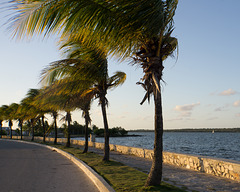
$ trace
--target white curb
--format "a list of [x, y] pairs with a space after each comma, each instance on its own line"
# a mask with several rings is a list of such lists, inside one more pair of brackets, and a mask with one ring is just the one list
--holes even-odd
[[115, 192], [115, 190], [99, 175], [90, 167], [82, 161], [78, 159], [72, 155], [60, 149], [50, 146], [42, 144], [30, 142], [19, 140], [12, 140], [8, 139], [8, 141], [14, 141], [26, 143], [40, 146], [48, 148], [51, 150], [55, 151], [61, 154], [69, 159], [74, 163], [89, 177], [99, 190], [101, 192]]

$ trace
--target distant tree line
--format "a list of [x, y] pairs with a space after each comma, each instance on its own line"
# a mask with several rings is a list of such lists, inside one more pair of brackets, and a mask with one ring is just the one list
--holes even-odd
[[[69, 130], [71, 135], [74, 136], [84, 136], [85, 134], [85, 126], [80, 124], [76, 121], [75, 121], [70, 125], [70, 129]], [[124, 128], [120, 127], [114, 127], [109, 129], [109, 136], [112, 137], [126, 136], [129, 133]], [[92, 128], [88, 128], [88, 135], [90, 135], [92, 133], [99, 137], [103, 137], [104, 135], [104, 128], [99, 128], [95, 125], [93, 125]], [[43, 136], [42, 122], [38, 120], [34, 127], [35, 131], [35, 136]], [[47, 135], [51, 135], [50, 136], [54, 134], [54, 128], [53, 124], [49, 125], [48, 121], [45, 121], [45, 126]], [[25, 133], [25, 135], [29, 135], [31, 134], [31, 130], [32, 128], [30, 122], [26, 121], [23, 126], [23, 130]], [[68, 127], [65, 123], [59, 128], [58, 129], [58, 133], [61, 134], [61, 133], [65, 135], [63, 136], [66, 136], [68, 128]], [[4, 130], [2, 130], [1, 135], [7, 135], [6, 131]], [[16, 134], [19, 135], [20, 135], [20, 129], [16, 129]]]
[[[128, 132], [128, 130], [127, 132], [124, 128], [120, 127], [114, 127], [109, 129], [109, 133], [110, 137], [115, 137], [126, 136]], [[100, 128], [94, 127], [93, 131], [95, 135], [99, 137], [103, 137], [104, 135], [104, 129], [102, 128], [98, 129]]]
[[[81, 136], [85, 134], [85, 126], [80, 124], [76, 121], [75, 121], [70, 125], [70, 129], [69, 130], [71, 135], [81, 135]], [[65, 124], [64, 123], [61, 127], [60, 129], [59, 127], [59, 132], [62, 133], [66, 134], [66, 132], [68, 129], [67, 125]], [[88, 128], [88, 136], [91, 132], [91, 128]]]

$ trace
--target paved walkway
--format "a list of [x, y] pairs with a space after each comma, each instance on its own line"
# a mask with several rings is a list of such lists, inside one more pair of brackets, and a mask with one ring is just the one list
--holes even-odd
[[5, 140], [0, 140], [0, 191], [3, 192], [97, 192], [99, 191], [96, 187], [84, 172], [68, 159], [60, 154], [44, 147], [39, 146], [20, 142]]
[[[210, 192], [240, 192], [240, 183], [230, 180], [214, 176], [207, 174], [186, 169], [175, 166], [164, 164], [163, 167], [163, 180], [166, 182], [179, 187], [187, 191]], [[126, 155], [116, 152], [110, 151], [110, 158], [114, 160], [135, 168], [141, 171], [148, 173], [151, 167], [151, 160], [146, 159], [130, 155]], [[103, 155], [103, 151], [102, 150], [90, 147], [89, 150], [90, 151]]]

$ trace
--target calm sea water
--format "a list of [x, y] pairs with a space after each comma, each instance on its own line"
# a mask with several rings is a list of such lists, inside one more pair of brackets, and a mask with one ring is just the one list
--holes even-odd
[[[230, 159], [240, 161], [240, 133], [230, 133], [224, 132], [226, 133], [215, 132], [214, 134], [209, 132], [165, 132], [163, 136], [163, 147], [164, 151], [197, 155], [207, 156], [221, 158]], [[128, 134], [135, 135], [141, 135], [141, 137], [114, 137], [110, 138], [110, 143], [113, 144], [143, 148], [148, 149], [153, 149], [154, 137], [154, 132], [131, 132]], [[96, 142], [104, 142], [104, 138], [96, 138]], [[78, 139], [83, 139], [82, 137]]]

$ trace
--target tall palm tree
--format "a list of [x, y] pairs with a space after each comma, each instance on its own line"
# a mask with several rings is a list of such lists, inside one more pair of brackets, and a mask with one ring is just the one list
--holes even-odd
[[22, 141], [23, 137], [23, 126], [24, 118], [23, 114], [19, 114], [18, 111], [19, 113], [19, 108], [23, 107], [21, 106], [23, 105], [19, 105], [18, 110], [17, 114], [18, 113], [17, 121], [18, 119], [18, 126], [20, 129], [20, 138]]
[[82, 110], [82, 116], [85, 120], [85, 143], [83, 153], [87, 153], [88, 151], [88, 137], [89, 135], [88, 130], [89, 124], [91, 124], [91, 120], [89, 111], [90, 111], [91, 104], [93, 100], [93, 98], [92, 94], [84, 95], [80, 92], [81, 93], [75, 94], [72, 97], [73, 101], [72, 101], [77, 108]]
[[[19, 118], [18, 125], [20, 129], [20, 136], [22, 140], [23, 134], [23, 125], [24, 121], [26, 121], [31, 129], [32, 129], [32, 135], [34, 135], [34, 119], [36, 118], [36, 114], [34, 109], [30, 104], [30, 102], [26, 97], [21, 100], [19, 107], [17, 111], [18, 117]], [[34, 139], [32, 136], [32, 140]]]
[[135, 60], [143, 69], [144, 75], [140, 84], [145, 88], [146, 94], [141, 104], [147, 99], [150, 99], [150, 95], [153, 95], [155, 106], [155, 129], [154, 152], [152, 167], [145, 186], [160, 184], [162, 177], [162, 141], [163, 127], [162, 108], [161, 89], [160, 82], [162, 79], [162, 73], [164, 68], [163, 61], [167, 56], [171, 55], [177, 46], [177, 39], [171, 36], [173, 29], [173, 18], [179, 0], [136, 0], [126, 1], [122, 0], [116, 1], [104, 1], [93, 0], [87, 2], [83, 0], [76, 1], [66, 0], [60, 1], [50, 0], [46, 1], [34, 0], [34, 5], [31, 0], [20, 4], [15, 0], [15, 5], [19, 13], [12, 20], [14, 24], [14, 34], [19, 37], [30, 36], [36, 33], [41, 33], [45, 32], [45, 36], [59, 30], [64, 37], [68, 32], [72, 34], [75, 40], [84, 40], [87, 45], [96, 44], [100, 46], [104, 46], [108, 53], [116, 54], [123, 58], [129, 57], [135, 54]]
[[[49, 94], [49, 88], [45, 88], [47, 87], [40, 89], [36, 95], [32, 103], [34, 106], [40, 110], [41, 116], [44, 116], [45, 113], [50, 113], [53, 118], [54, 122], [53, 123], [55, 135], [54, 144], [57, 144], [57, 124], [58, 110], [60, 109], [59, 106], [55, 105], [49, 101], [50, 92]], [[46, 132], [45, 127], [43, 127], [44, 136], [43, 137], [43, 142], [45, 142], [45, 138]], [[46, 91], [46, 90], [48, 90], [47, 94]], [[52, 97], [51, 99], [53, 99]], [[43, 122], [43, 119], [42, 120]]]
[[[67, 79], [63, 79], [56, 81], [52, 84], [44, 89], [44, 90], [40, 96], [37, 100], [41, 103], [42, 106], [46, 105], [52, 109], [56, 110], [60, 110], [65, 109], [66, 105], [66, 101], [67, 103], [68, 108], [76, 109], [80, 109], [83, 110], [83, 116], [85, 120], [85, 146], [83, 152], [85, 154], [88, 150], [88, 126], [91, 121], [89, 113], [92, 97], [83, 96], [82, 93], [72, 94], [74, 93], [70, 92], [72, 90], [71, 87], [73, 84], [66, 78]], [[59, 99], [60, 96], [63, 99]]]
[[14, 120], [15, 118], [18, 122], [18, 126], [20, 129], [20, 138], [22, 141], [23, 137], [23, 126], [24, 120], [27, 120], [28, 118], [29, 109], [29, 105], [25, 105], [27, 104], [22, 101], [20, 104], [15, 104], [17, 109], [16, 113], [14, 115]]
[[57, 130], [57, 122], [58, 112], [53, 110], [52, 110], [51, 114], [54, 120], [54, 137], [55, 135], [54, 140], [54, 144], [57, 144], [58, 133]]
[[11, 119], [17, 120], [18, 122], [18, 126], [20, 129], [20, 135], [22, 141], [22, 131], [23, 123], [25, 116], [25, 112], [24, 114], [22, 109], [25, 107], [21, 104], [13, 103], [9, 106], [11, 109], [10, 115]]
[[27, 94], [27, 96], [29, 103], [35, 111], [35, 114], [37, 114], [37, 118], [41, 119], [41, 121], [43, 132], [43, 142], [45, 142], [46, 135], [45, 120], [45, 114], [51, 112], [51, 110], [45, 106], [46, 107], [42, 107], [38, 102], [36, 102], [38, 98], [38, 97], [41, 93], [42, 90], [40, 89], [30, 89]]
[[22, 138], [22, 130], [23, 118], [22, 114], [19, 113], [19, 111], [20, 105], [16, 103], [12, 103], [9, 107], [11, 108], [11, 112], [10, 113], [11, 119], [17, 120], [18, 121], [18, 125], [20, 129], [20, 130], [21, 140]]
[[106, 99], [107, 91], [116, 87], [120, 85], [124, 82], [126, 78], [126, 74], [122, 72], [116, 72], [113, 76], [109, 77], [108, 72], [108, 64], [107, 60], [106, 55], [103, 51], [94, 47], [87, 47], [82, 45], [82, 42], [76, 42], [70, 40], [63, 44], [62, 48], [67, 50], [67, 59], [61, 60], [54, 62], [47, 67], [43, 72], [42, 77], [42, 81], [46, 81], [49, 85], [57, 79], [67, 77], [69, 77], [64, 80], [69, 82], [68, 83], [64, 91], [70, 93], [81, 93], [83, 97], [92, 99], [97, 98], [99, 99], [99, 103], [101, 106], [103, 118], [104, 128], [104, 135], [105, 141], [104, 150], [104, 154], [103, 161], [109, 161], [109, 135], [106, 108], [108, 104], [108, 100]]
[[82, 99], [82, 101], [79, 101], [82, 103], [78, 104], [83, 112], [82, 115], [85, 120], [85, 143], [83, 153], [87, 153], [88, 151], [88, 135], [89, 135], [88, 131], [88, 127], [90, 127], [87, 125], [91, 124], [91, 120], [89, 111], [90, 109], [91, 101], [91, 97], [89, 101], [89, 99]]
[[13, 110], [13, 109], [10, 104], [9, 106], [7, 105], [2, 105], [2, 109], [4, 112], [4, 119], [8, 122], [8, 126], [10, 130], [10, 139], [12, 139], [12, 128], [13, 124], [12, 119], [13, 121], [11, 114]]
[[34, 104], [34, 100], [37, 96], [39, 94], [39, 90], [35, 89], [29, 89], [27, 93], [25, 98], [21, 101], [22, 106], [23, 106], [21, 110], [22, 113], [25, 114], [25, 118], [30, 121], [30, 125], [32, 130], [32, 139], [30, 140], [34, 141], [35, 132], [34, 127], [35, 124], [39, 118], [39, 114], [41, 114], [41, 110], [38, 109]]
[[[71, 117], [71, 111], [75, 110], [76, 108], [75, 104], [74, 106], [72, 95], [62, 94], [57, 95], [56, 93], [57, 89], [56, 89], [54, 84], [53, 84], [48, 87], [45, 87], [45, 88], [42, 93], [38, 98], [38, 100], [41, 104], [43, 107], [47, 105], [50, 109], [50, 110], [55, 111], [55, 112], [60, 110], [65, 111], [66, 115], [65, 114], [64, 119], [67, 123], [67, 127], [66, 131], [67, 137], [66, 147], [70, 147], [70, 130], [72, 118]], [[56, 115], [56, 113], [53, 113], [53, 115]]]

